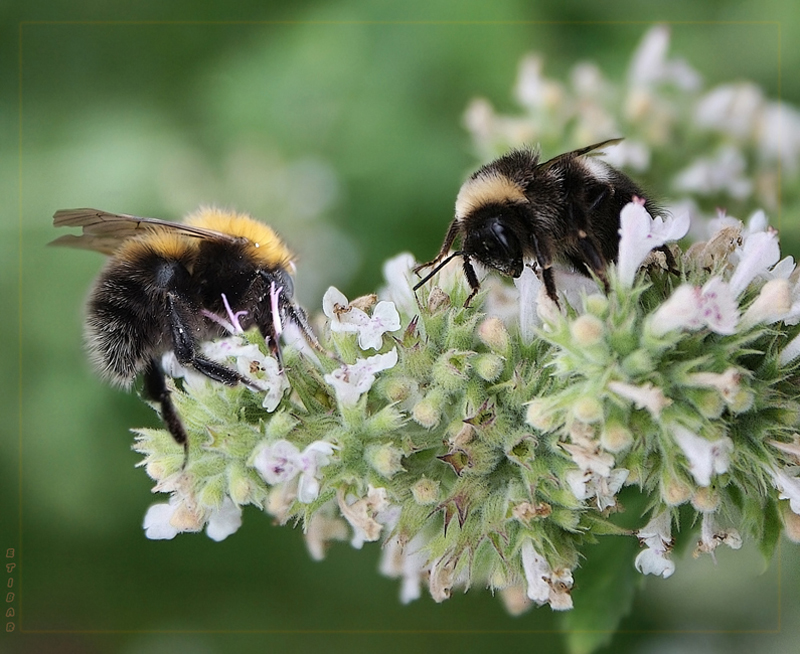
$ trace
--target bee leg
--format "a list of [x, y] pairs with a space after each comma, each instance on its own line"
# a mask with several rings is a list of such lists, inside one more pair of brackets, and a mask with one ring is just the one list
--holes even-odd
[[471, 301], [479, 291], [480, 287], [480, 283], [473, 267], [468, 257], [464, 254], [463, 259], [463, 269], [468, 282], [471, 288], [471, 292], [464, 304], [464, 308], [469, 308]]
[[419, 275], [419, 271], [423, 269], [437, 264], [447, 255], [457, 236], [459, 231], [459, 227], [457, 219], [454, 219], [450, 225], [444, 241], [439, 252], [434, 259], [426, 263], [420, 264], [413, 269], [414, 273]]
[[560, 303], [558, 297], [554, 279], [552, 266], [548, 265], [546, 267], [540, 266], [542, 274], [542, 280], [544, 284], [546, 292], [549, 298], [560, 308]]
[[584, 262], [588, 267], [602, 282], [607, 294], [610, 289], [606, 273], [606, 264], [604, 258], [587, 235], [583, 230], [578, 230], [578, 245]]
[[171, 392], [167, 387], [164, 373], [156, 360], [151, 359], [144, 372], [144, 393], [152, 400], [159, 403], [162, 421], [176, 442], [184, 447], [185, 456], [188, 456], [188, 437], [175, 407], [171, 400]]
[[533, 233], [531, 236], [535, 259], [538, 266], [541, 271], [541, 276], [548, 297], [560, 308], [552, 267], [552, 257], [545, 243], [539, 241]]
[[192, 334], [192, 328], [190, 322], [186, 320], [179, 309], [179, 304], [173, 295], [168, 295], [168, 303], [170, 307], [171, 329], [173, 344], [173, 350], [179, 363], [184, 366], [190, 366], [211, 379], [231, 386], [241, 382], [251, 388], [258, 389], [253, 382], [238, 372], [204, 357], [197, 353], [197, 344]]

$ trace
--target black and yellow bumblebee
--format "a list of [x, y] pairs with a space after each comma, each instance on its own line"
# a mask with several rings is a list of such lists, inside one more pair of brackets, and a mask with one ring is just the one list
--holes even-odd
[[160, 360], [165, 352], [173, 351], [179, 363], [223, 384], [257, 386], [238, 372], [201, 354], [201, 342], [226, 334], [216, 316], [224, 316], [229, 306], [246, 313], [239, 323], [244, 330], [255, 325], [263, 335], [272, 354], [281, 361], [279, 337], [285, 322], [295, 323], [309, 344], [322, 351], [302, 309], [293, 302], [293, 255], [271, 227], [246, 215], [204, 207], [181, 223], [83, 208], [57, 211], [54, 216], [55, 227], [82, 227], [81, 235], [63, 235], [50, 245], [84, 248], [111, 255], [90, 291], [85, 318], [85, 340], [89, 357], [101, 376], [116, 386], [129, 388], [141, 373], [145, 395], [159, 404], [162, 419], [175, 440], [188, 449], [186, 431], [171, 399]]
[[[606, 285], [606, 266], [618, 258], [620, 211], [635, 197], [646, 198], [644, 192], [630, 177], [590, 154], [602, 148], [620, 143], [622, 138], [605, 140], [540, 163], [538, 151], [526, 148], [514, 150], [478, 169], [461, 187], [455, 203], [455, 214], [440, 250], [434, 259], [416, 267], [416, 272], [429, 267], [434, 269], [415, 286], [415, 291], [455, 256], [462, 257], [465, 276], [471, 288], [466, 307], [481, 287], [471, 261], [476, 261], [507, 276], [519, 277], [526, 262], [536, 262], [548, 296], [558, 304], [552, 266], [554, 262], [570, 264], [584, 274], [594, 274]], [[644, 206], [652, 215], [659, 210], [648, 198]], [[456, 239], [461, 239], [461, 250], [449, 253]]]

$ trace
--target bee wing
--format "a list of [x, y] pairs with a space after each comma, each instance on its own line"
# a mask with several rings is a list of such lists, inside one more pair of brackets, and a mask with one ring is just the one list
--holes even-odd
[[231, 235], [190, 225], [152, 218], [135, 216], [126, 214], [117, 214], [90, 208], [60, 210], [55, 213], [53, 223], [55, 227], [82, 227], [81, 235], [64, 235], [52, 241], [50, 245], [73, 247], [87, 249], [107, 254], [113, 254], [119, 247], [122, 242], [130, 238], [158, 230], [169, 230], [189, 237], [231, 241], [236, 240]]
[[618, 138], [610, 139], [597, 143], [575, 150], [559, 155], [539, 165], [538, 168], [543, 169], [549, 168], [558, 163], [588, 154], [589, 153], [603, 148], [610, 145], [615, 145], [622, 141], [625, 137], [620, 137]]

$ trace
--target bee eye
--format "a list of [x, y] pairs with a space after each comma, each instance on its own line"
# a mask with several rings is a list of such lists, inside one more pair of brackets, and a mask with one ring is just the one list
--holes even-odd
[[511, 253], [512, 248], [508, 233], [500, 221], [496, 220], [491, 223], [490, 228], [497, 242], [506, 252]]

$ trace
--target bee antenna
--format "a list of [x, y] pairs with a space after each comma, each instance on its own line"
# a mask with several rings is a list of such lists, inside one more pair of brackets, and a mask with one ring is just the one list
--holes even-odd
[[456, 251], [448, 256], [434, 267], [432, 271], [428, 274], [420, 281], [413, 287], [413, 291], [416, 291], [423, 285], [428, 281], [456, 256], [462, 256], [464, 251]]

